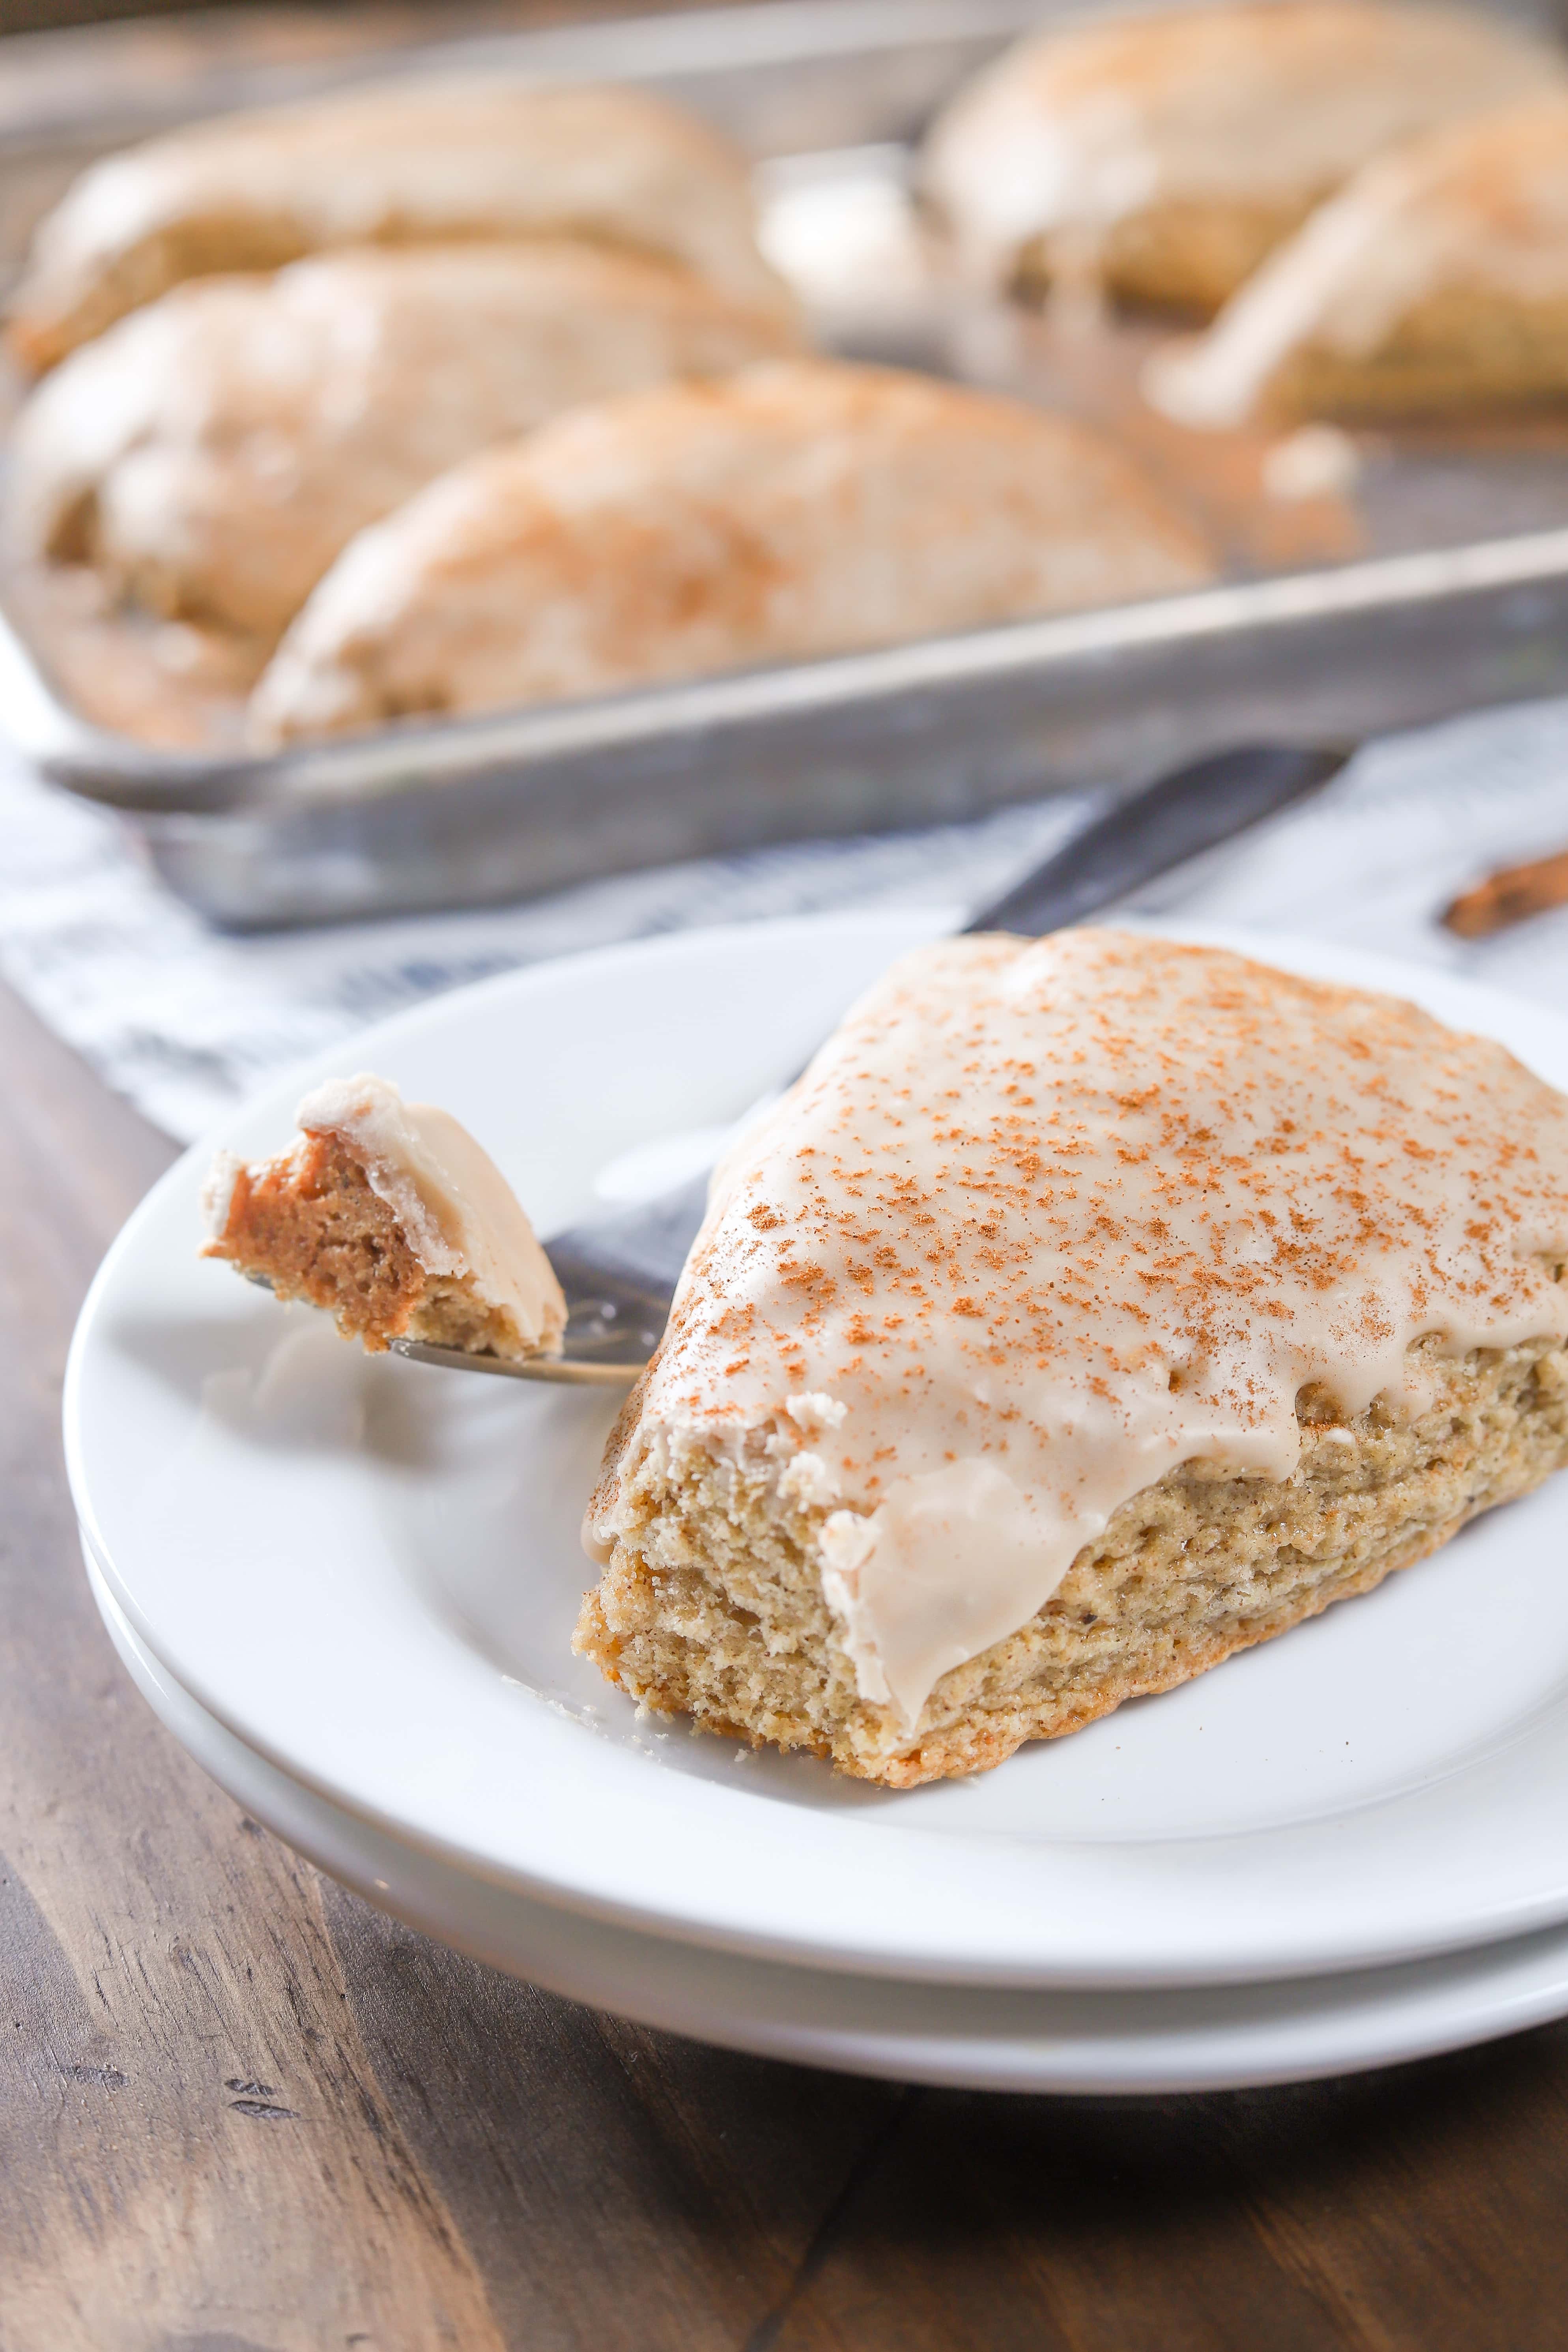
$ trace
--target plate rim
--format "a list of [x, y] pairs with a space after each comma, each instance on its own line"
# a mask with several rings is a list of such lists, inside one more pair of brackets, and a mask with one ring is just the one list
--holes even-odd
[[[711, 1969], [702, 1996], [666, 1972], [656, 1996], [662, 1939], [623, 1928], [606, 1938], [595, 1923], [500, 1888], [488, 1891], [546, 1916], [546, 1958], [536, 1944], [523, 1961], [493, 1903], [459, 1910], [472, 1882], [455, 1889], [422, 1868], [424, 1856], [380, 1834], [270, 1764], [216, 1720], [140, 1643], [90, 1556], [84, 1553], [91, 1592], [121, 1662], [162, 1723], [234, 1801], [369, 1905], [502, 1972], [649, 2026], [794, 2064], [1013, 2095], [1191, 2095], [1318, 2080], [1410, 2063], [1531, 2029], [1568, 2015], [1568, 1927], [1510, 1944], [1343, 1977], [1250, 1988], [1300, 2005], [1251, 2033], [1277, 2054], [1180, 2063], [1154, 2056], [1172, 2030], [1117, 2032], [1108, 2018], [1099, 2060], [1087, 2064], [1071, 2034], [1048, 2035], [1050, 2004], [1180, 2006], [1214, 1988], [1155, 1989], [1138, 1996], [1042, 1990], [1032, 1996], [1044, 2014], [1033, 2037], [967, 2031], [963, 2008], [987, 1990], [960, 1985], [876, 1986], [879, 1997], [922, 1995], [955, 2012], [939, 2030], [856, 2028], [830, 2016], [833, 2003], [859, 1988], [837, 1971], [810, 1971], [729, 1953], [714, 1954], [728, 2002], [715, 2010]], [[766, 1998], [805, 1977], [830, 2013], [813, 2021], [781, 2021]], [[1300, 2033], [1320, 2000], [1340, 2006], [1340, 2039], [1289, 2056], [1279, 2039]], [[1347, 2031], [1344, 1993], [1387, 1996], [1381, 2037], [1351, 2001]], [[1459, 2007], [1446, 2021], [1397, 2031], [1410, 2008], [1439, 2006], [1446, 1995]], [[584, 1986], [583, 1943], [597, 1947], [592, 1987]], [[413, 1866], [409, 1876], [380, 1877], [405, 1855]], [[564, 1920], [564, 1938], [550, 1950], [549, 1930]], [[1223, 2039], [1215, 2026], [1205, 2047]]]

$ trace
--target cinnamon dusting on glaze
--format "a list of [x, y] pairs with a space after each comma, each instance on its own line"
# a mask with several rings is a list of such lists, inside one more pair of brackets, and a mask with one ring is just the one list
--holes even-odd
[[[1491, 1041], [1455, 1034], [1402, 1001], [1299, 980], [1221, 951], [1087, 929], [1034, 944], [1002, 937], [952, 940], [904, 959], [854, 1010], [790, 1097], [724, 1166], [639, 1410], [672, 1443], [768, 1426], [795, 1489], [835, 1505], [822, 1528], [822, 1582], [865, 1698], [890, 1703], [911, 1724], [939, 1675], [1028, 1622], [1119, 1505], [1183, 1461], [1213, 1463], [1216, 1475], [1289, 1478], [1300, 1454], [1297, 1393], [1316, 1383], [1353, 1415], [1383, 1395], [1398, 1414], [1416, 1409], [1405, 1350], [1428, 1333], [1457, 1353], [1568, 1330], [1568, 1103]], [[614, 1476], [591, 1516], [599, 1546], [617, 1528]]]

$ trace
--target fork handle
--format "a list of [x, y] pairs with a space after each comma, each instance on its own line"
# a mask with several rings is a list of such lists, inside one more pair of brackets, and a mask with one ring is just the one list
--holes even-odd
[[[1196, 761], [1120, 803], [965, 925], [968, 932], [1002, 929], [1039, 936], [1092, 914], [1147, 881], [1315, 790], [1342, 767], [1351, 752], [1342, 747], [1252, 746]], [[651, 1349], [704, 1211], [708, 1180], [697, 1177], [654, 1200], [575, 1225], [550, 1238], [545, 1244], [569, 1301], [603, 1304], [616, 1330]]]

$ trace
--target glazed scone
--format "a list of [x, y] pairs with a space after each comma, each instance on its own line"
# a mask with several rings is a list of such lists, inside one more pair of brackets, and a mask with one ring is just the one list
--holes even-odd
[[1035, 293], [1051, 282], [1098, 286], [1121, 299], [1211, 315], [1320, 201], [1388, 143], [1568, 79], [1559, 53], [1487, 13], [1370, 0], [1210, 0], [1212, 4], [1069, 24], [1029, 37], [960, 95], [936, 121], [926, 146], [926, 187], [951, 226], [968, 270], [990, 283]]
[[10, 537], [23, 556], [90, 562], [120, 590], [156, 611], [275, 639], [347, 541], [453, 464], [574, 405], [673, 377], [721, 373], [796, 345], [793, 325], [775, 309], [748, 308], [687, 271], [604, 247], [546, 240], [361, 249], [300, 261], [273, 277], [214, 278], [182, 286], [119, 322], [45, 379], [21, 414], [14, 443]]
[[751, 192], [744, 159], [708, 126], [652, 95], [629, 88], [536, 88], [494, 79], [385, 87], [208, 121], [162, 136], [90, 165], [38, 228], [28, 267], [10, 303], [12, 343], [23, 363], [37, 372], [186, 278], [277, 268], [313, 251], [346, 246], [569, 235], [684, 264], [745, 303], [788, 302], [754, 244]]
[[202, 1199], [209, 1234], [203, 1255], [225, 1260], [284, 1299], [300, 1299], [331, 1313], [342, 1334], [378, 1352], [398, 1337], [507, 1359], [560, 1351], [566, 1308], [555, 1274], [511, 1188], [479, 1145], [450, 1114], [432, 1105], [405, 1103], [390, 1081], [363, 1074], [319, 1087], [301, 1101], [295, 1118], [300, 1132], [288, 1150], [256, 1164], [223, 1153], [210, 1173]]
[[1130, 1697], [1167, 1688], [1424, 1556], [1475, 1515], [1568, 1463], [1568, 1101], [1491, 1042], [1450, 1032], [1405, 1002], [1295, 979], [1226, 951], [1087, 929], [1033, 943], [1001, 935], [950, 940], [906, 958], [854, 1008], [789, 1097], [721, 1167], [661, 1346], [614, 1433], [584, 1533], [605, 1572], [584, 1605], [576, 1643], [637, 1700], [731, 1738], [816, 1749], [847, 1772], [899, 1787], [995, 1765], [1025, 1740], [1068, 1733]]
[[1110, 445], [1081, 425], [912, 374], [822, 362], [779, 362], [715, 383], [670, 386], [582, 410], [453, 470], [349, 546], [295, 621], [252, 698], [253, 740], [263, 746], [413, 715], [477, 711], [841, 651], [1031, 614], [1189, 588], [1211, 576], [1207, 550]]
[[1371, 163], [1273, 256], [1200, 339], [1157, 352], [1146, 374], [1149, 398], [1179, 422], [1225, 427], [1254, 418], [1445, 416], [1568, 402], [1568, 93], [1552, 93], [1412, 142]]

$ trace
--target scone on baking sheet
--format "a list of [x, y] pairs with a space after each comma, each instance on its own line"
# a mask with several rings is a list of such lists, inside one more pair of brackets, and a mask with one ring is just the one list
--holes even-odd
[[1552, 48], [1485, 11], [1370, 0], [1209, 0], [1206, 4], [1071, 22], [1031, 36], [963, 91], [935, 121], [925, 149], [925, 184], [971, 273], [992, 284], [1034, 294], [1053, 283], [1090, 284], [1128, 301], [1211, 315], [1322, 199], [1387, 143], [1568, 79], [1568, 67]]
[[454, 469], [348, 547], [293, 623], [252, 698], [253, 740], [263, 746], [412, 716], [482, 710], [828, 654], [1029, 614], [1144, 597], [1193, 586], [1212, 575], [1208, 551], [1117, 451], [1089, 429], [1024, 406], [898, 371], [801, 360], [757, 366], [720, 383], [672, 385], [587, 407]]
[[748, 171], [742, 156], [704, 123], [650, 94], [629, 88], [538, 88], [496, 79], [384, 86], [213, 121], [168, 133], [90, 165], [39, 227], [26, 270], [10, 302], [12, 345], [26, 366], [41, 371], [125, 314], [193, 276], [275, 268], [313, 251], [344, 246], [567, 235], [663, 257], [689, 268], [744, 302], [786, 304], [788, 298], [755, 247]]
[[23, 556], [91, 562], [119, 589], [158, 612], [275, 639], [346, 542], [452, 464], [574, 404], [674, 377], [719, 373], [796, 346], [794, 324], [774, 307], [748, 307], [689, 271], [605, 246], [544, 239], [356, 249], [300, 261], [272, 277], [211, 278], [174, 289], [76, 352], [37, 387], [20, 416], [13, 446], [10, 539]]
[[365, 1074], [318, 1087], [298, 1107], [296, 1141], [275, 1157], [252, 1164], [226, 1153], [214, 1165], [203, 1197], [209, 1234], [204, 1253], [270, 1286], [283, 1299], [300, 1299], [332, 1313], [342, 1332], [377, 1352], [396, 1337], [505, 1358], [560, 1352], [565, 1304], [552, 1269], [510, 1187], [481, 1147], [451, 1115], [431, 1105], [405, 1103], [391, 1082]]
[[1369, 164], [1279, 250], [1199, 339], [1156, 352], [1145, 377], [1150, 400], [1179, 422], [1221, 428], [1253, 419], [1441, 417], [1568, 403], [1568, 92], [1552, 92], [1412, 142]]
[[1491, 1041], [1451, 1033], [1405, 1002], [1293, 978], [1228, 952], [1087, 929], [1032, 943], [1000, 935], [956, 940], [909, 955], [860, 1001], [783, 1105], [722, 1165], [661, 1347], [616, 1426], [584, 1528], [604, 1576], [583, 1607], [576, 1643], [636, 1699], [732, 1738], [817, 1750], [847, 1772], [899, 1787], [994, 1766], [1026, 1740], [1069, 1733], [1130, 1697], [1167, 1688], [1422, 1558], [1482, 1509], [1531, 1488], [1568, 1457], [1568, 1102]]

